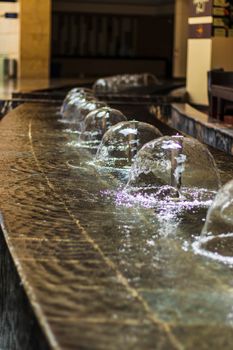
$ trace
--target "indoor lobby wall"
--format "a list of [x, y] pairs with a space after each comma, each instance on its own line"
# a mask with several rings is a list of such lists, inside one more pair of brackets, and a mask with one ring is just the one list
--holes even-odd
[[218, 68], [223, 68], [228, 71], [233, 71], [233, 37], [214, 37], [212, 40], [212, 53], [213, 51], [212, 57], [212, 61], [211, 65], [213, 69]]
[[[4, 67], [4, 63], [5, 59], [12, 59], [17, 62], [19, 58], [19, 32], [20, 28], [19, 23], [19, 2], [12, 3], [8, 2], [0, 2], [0, 11], [1, 15], [0, 20], [0, 44], [1, 42], [0, 49], [0, 78], [8, 78], [8, 73]], [[15, 17], [6, 17], [10, 14]]]
[[[50, 72], [50, 41], [51, 35], [50, 31], [51, 25], [51, 0], [15, 0], [13, 1], [0, 1], [0, 8], [0, 77], [5, 78], [9, 78], [17, 76], [21, 78], [31, 78], [40, 79], [49, 78]], [[13, 76], [10, 75], [13, 70]]]
[[209, 104], [207, 90], [208, 92], [207, 75], [208, 71], [218, 68], [222, 68], [226, 71], [233, 71], [233, 62], [232, 58], [233, 54], [233, 22], [232, 17], [233, 9], [233, 5], [226, 0], [208, 0], [200, 2], [192, 0], [189, 0], [190, 7], [188, 20], [189, 26], [188, 52], [187, 67], [187, 91], [190, 97], [190, 101], [195, 104], [207, 105]]
[[187, 90], [190, 94], [190, 98], [192, 102], [199, 104], [208, 104], [207, 83], [207, 71], [210, 69], [212, 57], [212, 39], [202, 39], [198, 40], [194, 39], [188, 39], [188, 50], [187, 67], [189, 68], [187, 71]]

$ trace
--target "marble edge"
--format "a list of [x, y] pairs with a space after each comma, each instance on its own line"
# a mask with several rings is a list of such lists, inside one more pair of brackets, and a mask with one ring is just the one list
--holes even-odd
[[[171, 103], [171, 108], [175, 110], [183, 116], [193, 120], [193, 121], [197, 122], [205, 127], [209, 128], [222, 133], [228, 136], [233, 137], [233, 126], [226, 126], [225, 124], [221, 123], [212, 123], [208, 121], [205, 121], [200, 118], [198, 118], [198, 115], [203, 117], [202, 118], [208, 119], [207, 118], [209, 117], [204, 113], [199, 111], [190, 105], [186, 103], [186, 104], [173, 103], [172, 105]], [[187, 111], [182, 107], [187, 105], [190, 110], [191, 111]]]

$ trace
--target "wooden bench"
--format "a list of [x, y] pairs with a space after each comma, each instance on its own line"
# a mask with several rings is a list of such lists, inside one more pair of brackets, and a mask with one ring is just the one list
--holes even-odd
[[233, 72], [226, 72], [221, 69], [219, 70], [215, 70], [208, 72], [208, 86], [209, 108], [209, 116], [217, 119], [223, 121], [225, 114], [233, 114]]

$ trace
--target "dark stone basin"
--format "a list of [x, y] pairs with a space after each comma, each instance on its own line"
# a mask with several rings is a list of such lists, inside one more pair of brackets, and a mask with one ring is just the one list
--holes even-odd
[[[231, 349], [233, 340], [232, 293], [232, 268], [200, 256], [195, 255], [191, 247], [193, 240], [200, 234], [206, 214], [207, 207], [191, 207], [186, 210], [179, 210], [179, 204], [172, 208], [161, 207], [156, 211], [136, 206], [128, 207], [115, 202], [115, 196], [125, 183], [124, 177], [101, 171], [88, 162], [92, 159], [89, 152], [75, 145], [75, 135], [68, 132], [66, 124], [60, 122], [57, 113], [57, 108], [48, 104], [24, 104], [8, 114], [0, 123], [0, 164], [2, 229], [14, 262], [34, 313], [51, 349], [165, 349]], [[231, 178], [233, 168], [232, 158], [216, 151], [214, 154], [224, 182]], [[79, 167], [69, 167], [69, 161], [74, 161]]]

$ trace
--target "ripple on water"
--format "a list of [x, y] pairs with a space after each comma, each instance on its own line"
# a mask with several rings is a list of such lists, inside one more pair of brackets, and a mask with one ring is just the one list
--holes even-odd
[[227, 233], [225, 234], [215, 235], [211, 235], [202, 237], [198, 237], [194, 243], [192, 245], [194, 252], [201, 255], [211, 259], [228, 265], [233, 266], [233, 233]]
[[206, 208], [210, 206], [215, 195], [215, 191], [208, 191], [204, 189], [197, 189], [183, 188], [181, 193], [177, 192], [176, 189], [170, 186], [160, 186], [147, 189], [148, 188], [131, 188], [127, 186], [127, 187], [120, 191], [116, 192], [115, 197], [115, 201], [117, 205], [122, 205], [128, 207], [132, 207], [136, 205], [146, 208], [151, 208], [155, 209], [164, 208], [173, 208], [177, 211], [188, 210], [202, 207]]

